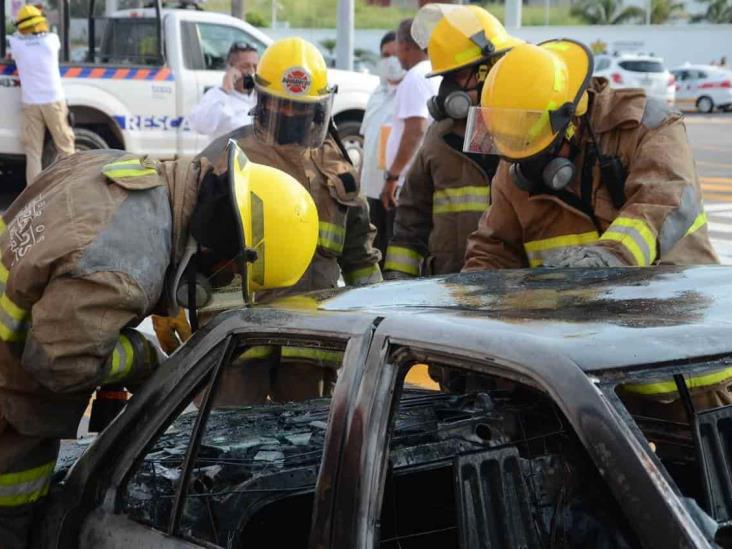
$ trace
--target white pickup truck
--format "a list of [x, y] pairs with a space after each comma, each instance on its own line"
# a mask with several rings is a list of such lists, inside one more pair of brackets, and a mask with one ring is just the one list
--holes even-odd
[[[85, 62], [61, 62], [61, 73], [67, 101], [74, 118], [77, 149], [112, 147], [161, 158], [195, 154], [204, 148], [212, 138], [191, 131], [185, 118], [207, 89], [221, 84], [227, 52], [233, 42], [248, 42], [262, 52], [273, 40], [244, 21], [222, 14], [190, 9], [145, 9], [120, 11], [110, 18], [93, 21], [94, 33], [102, 39], [92, 50], [71, 51], [70, 59], [83, 58]], [[334, 118], [342, 138], [354, 160], [359, 161], [360, 147], [359, 125], [369, 96], [379, 81], [375, 76], [331, 69], [328, 79], [339, 88], [334, 101]], [[10, 61], [0, 61], [0, 103], [3, 113], [0, 117], [0, 159], [22, 159], [23, 151], [20, 141], [20, 90], [15, 66]], [[50, 162], [55, 155], [50, 138], [44, 150], [44, 162]], [[160, 16], [163, 51], [157, 47], [157, 12]]]

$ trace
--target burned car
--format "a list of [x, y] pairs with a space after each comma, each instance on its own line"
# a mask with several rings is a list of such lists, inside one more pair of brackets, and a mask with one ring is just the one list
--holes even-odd
[[[474, 273], [310, 294], [260, 307], [223, 312], [173, 355], [131, 400], [122, 414], [94, 441], [51, 491], [43, 524], [37, 529], [35, 544], [44, 547], [303, 547], [322, 548], [699, 547], [728, 546], [732, 513], [731, 447], [732, 407], [696, 408], [685, 381], [690, 376], [716, 376], [732, 366], [732, 283], [726, 267], [589, 270], [528, 270]], [[248, 364], [239, 358], [264, 347], [270, 349], [301, 348], [335, 366], [333, 395], [291, 402], [236, 402]], [[681, 417], [634, 407], [628, 389], [639, 383], [675, 383], [683, 402]]]

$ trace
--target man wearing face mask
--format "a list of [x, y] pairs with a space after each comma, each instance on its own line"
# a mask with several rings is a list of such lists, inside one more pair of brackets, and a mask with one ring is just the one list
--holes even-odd
[[442, 76], [439, 93], [429, 101], [428, 106], [435, 123], [431, 126], [410, 170], [406, 176], [398, 204], [393, 236], [388, 247], [385, 264], [385, 278], [391, 279], [459, 272], [463, 264], [467, 239], [476, 228], [481, 215], [488, 206], [491, 179], [495, 172], [498, 158], [463, 152], [463, 139], [469, 106], [477, 104], [484, 81], [493, 63], [509, 49], [522, 41], [509, 36], [500, 22], [485, 10], [477, 6], [459, 6], [430, 4], [419, 10], [412, 27], [412, 35], [421, 47], [426, 47], [433, 69], [428, 77]]
[[380, 47], [381, 57], [376, 68], [376, 73], [382, 80], [370, 97], [366, 107], [360, 133], [364, 136], [363, 153], [360, 178], [362, 193], [368, 200], [371, 221], [377, 231], [375, 245], [384, 256], [393, 229], [394, 209], [386, 210], [379, 197], [384, 183], [383, 175], [384, 167], [380, 162], [385, 144], [385, 132], [389, 130], [394, 112], [394, 105], [397, 86], [404, 76], [405, 72], [395, 54], [396, 46], [396, 33], [390, 30], [382, 39]]
[[256, 70], [259, 57], [256, 48], [246, 43], [235, 42], [231, 47], [227, 56], [227, 67], [221, 87], [213, 87], [204, 94], [200, 101], [188, 116], [188, 121], [192, 129], [199, 133], [216, 137], [227, 134], [235, 129], [251, 124], [250, 112], [256, 104], [256, 94], [254, 90], [252, 77]]
[[481, 107], [471, 108], [465, 143], [472, 151], [498, 155], [503, 158], [492, 184], [492, 204], [469, 241], [465, 270], [548, 266], [563, 267], [644, 266], [648, 265], [718, 263], [709, 239], [697, 176], [681, 115], [639, 90], [612, 90], [605, 79], [592, 79], [593, 58], [586, 46], [570, 40], [552, 40], [539, 45], [519, 45], [497, 62], [488, 77], [481, 96]]
[[[286, 38], [273, 43], [263, 54], [255, 75], [255, 85], [258, 96], [257, 108], [252, 112], [254, 124], [231, 134], [252, 161], [278, 168], [292, 176], [308, 190], [318, 209], [319, 229], [317, 250], [307, 270], [297, 283], [284, 293], [297, 293], [311, 290], [336, 288], [341, 274], [347, 285], [369, 284], [382, 281], [379, 265], [380, 253], [372, 245], [375, 231], [369, 220], [368, 207], [364, 198], [360, 196], [357, 175], [345, 151], [336, 140], [331, 118], [334, 89], [328, 85], [326, 65], [322, 55], [315, 46], [299, 38]], [[280, 363], [289, 367], [275, 371], [267, 356], [256, 372], [252, 367], [250, 384], [265, 387], [288, 386], [290, 401], [329, 393], [336, 368], [340, 367], [342, 357], [329, 353], [319, 353], [307, 348], [294, 346], [283, 349]], [[220, 166], [223, 139], [217, 139], [200, 154]], [[258, 292], [255, 299], [263, 301], [275, 296], [272, 292]]]

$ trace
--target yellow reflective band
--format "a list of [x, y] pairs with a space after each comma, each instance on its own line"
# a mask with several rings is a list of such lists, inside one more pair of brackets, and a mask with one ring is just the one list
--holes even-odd
[[12, 473], [0, 474], [0, 507], [14, 507], [28, 504], [36, 501], [47, 494], [49, 487], [56, 460], [54, 460], [43, 465], [23, 471]]
[[7, 342], [14, 341], [19, 341], [24, 339], [27, 331], [27, 320], [29, 313], [12, 302], [12, 301], [4, 292], [0, 298], [0, 339]]
[[546, 239], [528, 242], [524, 243], [524, 248], [531, 267], [537, 267], [542, 265], [547, 252], [553, 252], [559, 249], [588, 244], [596, 242], [599, 236], [597, 232], [592, 231], [590, 232], [565, 235], [553, 237]]
[[153, 168], [144, 167], [139, 159], [130, 159], [106, 164], [102, 169], [102, 173], [109, 178], [117, 178], [140, 177], [151, 175], [157, 175], [157, 170]]
[[121, 335], [113, 351], [111, 359], [111, 368], [109, 373], [104, 380], [105, 384], [123, 379], [129, 374], [133, 364], [134, 358], [134, 349], [128, 337], [124, 335]]
[[5, 292], [6, 285], [9, 275], [7, 268], [3, 265], [1, 261], [0, 262], [0, 292]]
[[345, 273], [343, 275], [345, 282], [350, 285], [364, 284], [380, 282], [381, 280], [380, 271], [377, 265], [373, 265]]
[[[637, 394], [648, 395], [655, 395], [677, 393], [676, 383], [672, 379], [658, 382], [630, 384], [622, 385], [623, 390]], [[732, 368], [727, 368], [709, 374], [694, 376], [684, 375], [688, 389], [697, 389], [718, 384], [727, 379], [732, 378]]]
[[270, 357], [274, 353], [274, 348], [270, 346], [258, 345], [249, 348], [237, 357], [237, 361], [241, 360], [245, 360], [262, 359]]
[[457, 188], [443, 189], [434, 192], [433, 197], [433, 213], [437, 214], [471, 212], [477, 212], [481, 213], [487, 209], [489, 204], [490, 187], [486, 186], [466, 186]]
[[6, 229], [6, 225], [2, 216], [0, 216], [0, 235], [5, 232]]
[[474, 46], [470, 48], [456, 54], [455, 53], [454, 59], [457, 64], [461, 64], [474, 59], [481, 57], [481, 50], [478, 46]]
[[344, 353], [340, 351], [333, 351], [303, 347], [292, 347], [286, 346], [282, 348], [281, 355], [282, 359], [300, 359], [313, 360], [323, 362], [327, 362], [340, 364], [342, 361]]
[[695, 232], [707, 223], [707, 216], [705, 211], [702, 211], [696, 218], [692, 225], [684, 235], [687, 236]]
[[656, 238], [650, 228], [644, 220], [635, 218], [623, 217], [617, 217], [602, 236], [600, 240], [610, 240], [618, 243], [623, 246], [630, 252], [637, 266], [649, 266], [656, 259]]
[[405, 247], [390, 245], [387, 249], [386, 259], [384, 265], [384, 270], [390, 270], [402, 272], [414, 276], [418, 276], [420, 272], [420, 268], [422, 260], [422, 256], [415, 251]]
[[345, 230], [343, 227], [324, 221], [319, 221], [319, 228], [318, 245], [321, 247], [338, 254], [342, 252], [345, 241]]

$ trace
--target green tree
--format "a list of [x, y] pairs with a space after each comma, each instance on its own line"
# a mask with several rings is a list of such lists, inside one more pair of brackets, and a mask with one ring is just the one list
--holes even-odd
[[324, 39], [319, 42], [319, 44], [332, 56], [336, 47], [336, 40], [334, 39]]
[[247, 11], [245, 15], [245, 21], [255, 27], [263, 28], [267, 26], [267, 22], [263, 16], [259, 13], [255, 11]]
[[692, 17], [692, 22], [726, 23], [732, 23], [732, 5], [729, 0], [696, 0], [699, 2], [706, 5], [706, 13]]
[[671, 20], [676, 19], [685, 18], [686, 14], [683, 2], [676, 2], [673, 0], [652, 0], [651, 11], [651, 24], [664, 24]]
[[634, 6], [623, 7], [623, 0], [579, 0], [572, 8], [570, 13], [589, 24], [606, 25], [614, 25], [632, 22], [642, 21], [645, 14], [644, 10], [638, 7]]

